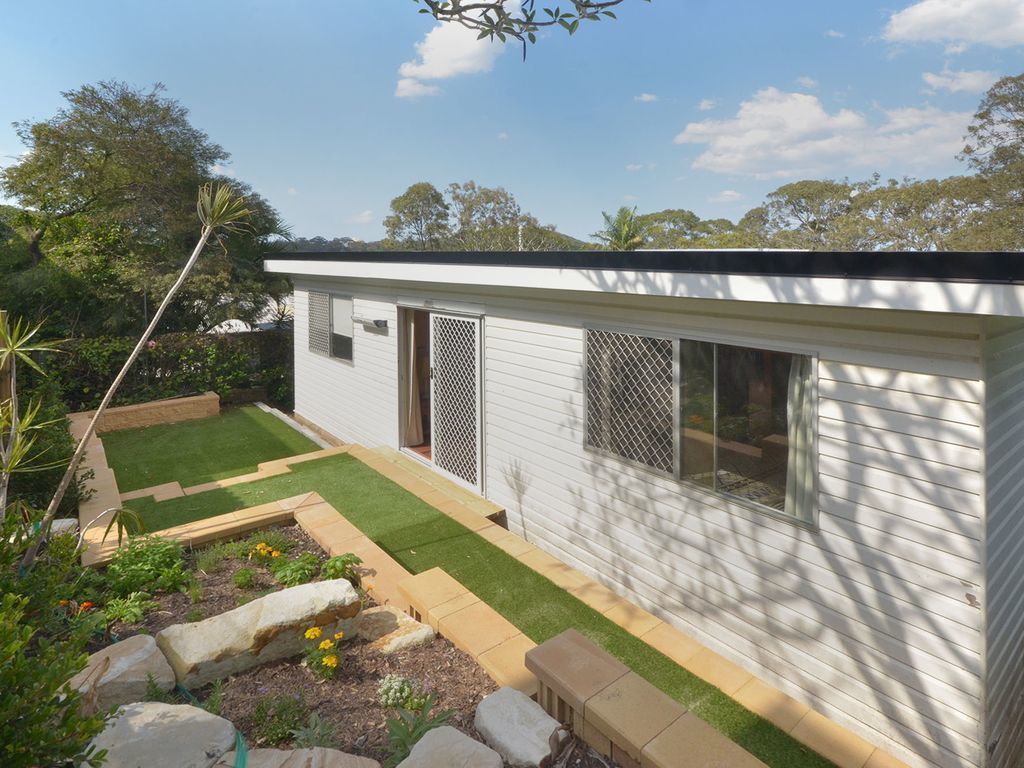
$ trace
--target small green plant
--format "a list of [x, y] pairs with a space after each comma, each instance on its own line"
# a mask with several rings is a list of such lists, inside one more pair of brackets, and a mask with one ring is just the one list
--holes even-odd
[[185, 618], [187, 623], [193, 623], [201, 621], [204, 619], [204, 612], [202, 608], [195, 604], [187, 613]]
[[199, 603], [202, 601], [203, 593], [202, 584], [194, 577], [188, 582], [188, 591], [191, 603], [194, 605]]
[[283, 558], [279, 558], [271, 564], [271, 572], [278, 582], [286, 586], [295, 586], [310, 582], [317, 575], [319, 568], [319, 562], [316, 556], [310, 552], [303, 552], [294, 559], [290, 560]]
[[144, 696], [144, 701], [165, 703], [172, 703], [174, 699], [170, 692], [165, 691], [160, 687], [152, 673], [147, 673], [147, 677], [146, 688]]
[[308, 628], [304, 634], [307, 644], [307, 651], [305, 655], [305, 661], [307, 666], [315, 676], [322, 680], [332, 679], [345, 656], [339, 646], [344, 638], [344, 633], [340, 631], [334, 633], [332, 637], [325, 637], [321, 627], [315, 626]]
[[314, 748], [318, 747], [334, 749], [338, 747], [338, 741], [330, 724], [322, 719], [318, 713], [314, 712], [309, 715], [306, 724], [290, 731], [295, 748]]
[[391, 709], [397, 709], [405, 707], [413, 695], [416, 685], [414, 681], [397, 674], [389, 674], [380, 681], [377, 691], [378, 700], [383, 707]]
[[255, 572], [250, 568], [241, 568], [234, 573], [232, 577], [233, 584], [236, 588], [245, 590], [254, 587]]
[[282, 694], [261, 699], [255, 708], [253, 718], [255, 740], [257, 744], [278, 745], [292, 738], [292, 732], [301, 728], [308, 718], [309, 712], [301, 694], [289, 695]]
[[195, 564], [197, 569], [205, 573], [210, 574], [220, 571], [224, 566], [224, 562], [228, 555], [228, 550], [226, 546], [222, 544], [218, 544], [206, 548], [197, 553], [195, 559]]
[[251, 550], [256, 548], [259, 544], [263, 544], [273, 550], [279, 551], [283, 554], [290, 552], [296, 545], [294, 541], [278, 530], [271, 528], [251, 534], [247, 539], [241, 540], [243, 557]]
[[127, 624], [134, 624], [142, 621], [147, 613], [156, 608], [157, 604], [147, 592], [135, 591], [124, 597], [111, 598], [106, 604], [103, 611], [108, 623], [121, 622]]
[[223, 680], [219, 678], [212, 683], [210, 692], [203, 703], [203, 708], [208, 712], [215, 715], [220, 715], [223, 706], [224, 690]]
[[389, 758], [384, 762], [385, 768], [394, 768], [407, 757], [417, 742], [430, 730], [447, 724], [454, 714], [453, 710], [443, 710], [435, 714], [430, 714], [436, 702], [436, 694], [430, 692], [419, 709], [414, 710], [399, 708], [395, 717], [387, 720]]
[[186, 569], [181, 543], [153, 536], [131, 538], [127, 545], [117, 550], [107, 568], [106, 574], [109, 587], [115, 594], [123, 596], [145, 589], [152, 592], [181, 590], [189, 583], [190, 575]]
[[346, 579], [356, 588], [360, 587], [361, 579], [355, 568], [364, 561], [353, 553], [346, 553], [329, 558], [323, 563], [320, 570], [320, 578], [325, 579]]

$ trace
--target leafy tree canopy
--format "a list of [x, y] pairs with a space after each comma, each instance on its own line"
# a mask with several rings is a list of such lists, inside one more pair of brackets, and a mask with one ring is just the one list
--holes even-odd
[[66, 104], [49, 120], [16, 124], [18, 134], [29, 151], [16, 163], [0, 170], [0, 190], [19, 204], [19, 210], [7, 218], [18, 242], [0, 248], [1, 264], [12, 279], [0, 288], [0, 303], [28, 318], [50, 317], [50, 332], [63, 335], [130, 332], [144, 325], [151, 301], [170, 285], [192, 245], [197, 187], [212, 180], [229, 181], [242, 192], [253, 215], [251, 229], [222, 237], [218, 252], [208, 254], [168, 315], [169, 330], [206, 328], [230, 317], [249, 319], [264, 308], [268, 296], [280, 293], [287, 285], [278, 277], [262, 273], [262, 255], [285, 229], [276, 211], [242, 182], [219, 178], [217, 166], [228, 159], [228, 153], [189, 122], [186, 108], [164, 95], [160, 84], [144, 91], [120, 82], [108, 81], [64, 93]]

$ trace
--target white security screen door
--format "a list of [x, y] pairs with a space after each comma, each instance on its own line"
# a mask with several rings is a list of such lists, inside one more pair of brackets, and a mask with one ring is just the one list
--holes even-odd
[[480, 491], [482, 486], [480, 461], [481, 445], [480, 319], [438, 314], [431, 314], [430, 331], [432, 449], [434, 466], [438, 469]]

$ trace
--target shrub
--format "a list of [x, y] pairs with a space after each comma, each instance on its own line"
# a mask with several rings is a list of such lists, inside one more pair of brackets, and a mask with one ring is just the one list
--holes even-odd
[[31, 768], [35, 766], [68, 764], [98, 766], [106, 753], [94, 751], [89, 742], [103, 729], [106, 715], [88, 715], [80, 692], [67, 688], [66, 682], [85, 667], [87, 656], [83, 651], [86, 634], [82, 630], [66, 641], [55, 641], [39, 633], [26, 614], [29, 599], [15, 594], [2, 594], [0, 600], [0, 694], [0, 760], [5, 768]]
[[318, 713], [312, 712], [305, 725], [291, 731], [293, 741], [295, 748], [314, 748], [318, 747], [334, 749], [339, 745], [332, 726], [321, 718]]
[[195, 564], [197, 569], [205, 573], [211, 574], [223, 569], [224, 561], [229, 555], [229, 550], [224, 544], [218, 544], [206, 548], [196, 553], [195, 560]]
[[236, 588], [241, 589], [249, 589], [253, 587], [255, 572], [249, 568], [242, 568], [233, 573], [232, 580]]
[[257, 744], [278, 745], [290, 739], [293, 731], [298, 730], [308, 718], [308, 709], [301, 694], [293, 695], [276, 695], [261, 699], [255, 708], [253, 716], [255, 740]]
[[325, 637], [322, 628], [315, 626], [306, 630], [305, 635], [307, 641], [307, 651], [305, 655], [305, 663], [312, 673], [321, 680], [332, 679], [344, 658], [340, 645], [344, 637], [344, 633], [340, 631], [334, 633], [332, 637]]
[[107, 583], [112, 591], [123, 596], [145, 588], [154, 591], [181, 591], [189, 582], [191, 577], [185, 567], [182, 547], [179, 543], [154, 536], [131, 538], [127, 545], [117, 550], [107, 568]]
[[247, 539], [240, 542], [243, 546], [245, 554], [254, 549], [259, 545], [262, 544], [271, 549], [279, 551], [283, 554], [290, 552], [295, 546], [295, 542], [279, 530], [273, 529], [269, 529], [251, 534]]
[[436, 702], [436, 694], [430, 692], [419, 709], [412, 710], [403, 708], [398, 710], [396, 716], [387, 720], [389, 758], [384, 762], [385, 768], [394, 768], [408, 756], [414, 746], [428, 731], [446, 724], [454, 715], [453, 710], [443, 710], [435, 714], [430, 714]]
[[201, 583], [196, 578], [192, 577], [188, 583], [188, 590], [190, 601], [193, 605], [197, 604], [202, 601], [203, 592]]
[[277, 581], [286, 586], [295, 586], [309, 582], [317, 575], [319, 568], [319, 561], [313, 553], [305, 552], [291, 560], [282, 557], [271, 563], [271, 571]]
[[321, 566], [320, 575], [322, 579], [336, 579], [343, 578], [348, 580], [356, 588], [360, 587], [361, 579], [355, 568], [363, 562], [358, 556], [351, 553], [347, 553], [327, 559]]
[[103, 608], [103, 613], [108, 623], [121, 622], [128, 624], [133, 624], [142, 621], [146, 614], [157, 607], [157, 603], [151, 599], [147, 592], [135, 591], [124, 597], [111, 598]]

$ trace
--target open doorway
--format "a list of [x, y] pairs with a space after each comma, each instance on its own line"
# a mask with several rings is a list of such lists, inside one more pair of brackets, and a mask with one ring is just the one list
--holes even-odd
[[403, 447], [428, 461], [433, 461], [431, 410], [430, 312], [406, 308], [403, 312], [402, 335], [403, 352], [402, 359], [404, 385], [402, 395]]

